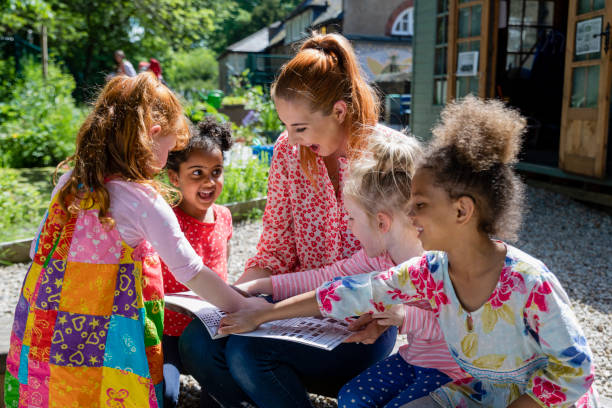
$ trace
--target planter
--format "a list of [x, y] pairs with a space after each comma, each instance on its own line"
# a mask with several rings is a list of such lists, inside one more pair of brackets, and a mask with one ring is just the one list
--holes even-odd
[[[0, 243], [0, 263], [25, 263], [31, 261], [29, 254], [32, 238], [3, 243]], [[252, 210], [257, 208], [263, 211], [267, 201], [266, 197], [254, 199], [248, 201], [224, 204], [221, 204], [228, 208], [232, 214], [233, 221], [240, 221], [246, 219]]]
[[238, 105], [224, 105], [217, 111], [228, 116], [230, 121], [240, 126], [242, 123], [242, 121], [249, 111], [245, 109], [243, 104]]

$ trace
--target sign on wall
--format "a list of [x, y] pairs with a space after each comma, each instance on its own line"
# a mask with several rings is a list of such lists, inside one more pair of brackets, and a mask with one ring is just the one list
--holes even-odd
[[355, 42], [354, 45], [356, 53], [362, 69], [370, 81], [375, 79], [375, 77], [382, 74], [399, 72], [412, 73], [412, 50], [410, 45], [404, 45], [372, 43], [365, 43]]
[[456, 76], [458, 77], [465, 76], [473, 76], [477, 75], [478, 71], [478, 67], [479, 51], [468, 51], [466, 52], [459, 52], [457, 60], [457, 69]]
[[601, 39], [599, 35], [602, 30], [602, 24], [603, 20], [601, 16], [577, 22], [576, 27], [576, 32], [575, 55], [580, 55], [601, 52]]

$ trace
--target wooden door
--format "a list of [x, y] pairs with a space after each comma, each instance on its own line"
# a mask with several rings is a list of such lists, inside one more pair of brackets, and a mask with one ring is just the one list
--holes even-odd
[[[498, 0], [450, 0], [449, 5], [448, 48], [448, 58], [447, 62], [448, 80], [447, 100], [451, 101], [456, 98], [460, 98], [470, 93], [482, 97], [490, 97], [493, 88], [490, 84], [495, 72], [494, 57], [497, 28], [492, 26], [496, 22], [495, 18]], [[475, 69], [471, 73], [468, 69], [470, 64], [459, 64], [465, 54], [474, 51], [478, 52]]]
[[603, 34], [607, 28], [609, 33], [612, 13], [612, 1], [600, 0], [570, 0], [569, 4], [563, 99], [559, 161], [559, 167], [565, 171], [600, 178], [605, 176], [606, 156], [609, 122], [611, 79], [611, 63], [610, 34]]

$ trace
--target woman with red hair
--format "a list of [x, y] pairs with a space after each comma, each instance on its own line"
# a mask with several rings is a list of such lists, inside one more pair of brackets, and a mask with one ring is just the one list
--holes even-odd
[[[287, 129], [276, 142], [269, 175], [268, 200], [263, 219], [263, 232], [257, 247], [257, 254], [247, 261], [245, 272], [237, 282], [242, 283], [264, 277], [279, 276], [278, 284], [295, 285], [293, 273], [318, 268], [348, 258], [361, 249], [361, 244], [348, 229], [348, 215], [342, 197], [342, 185], [349, 161], [360, 156], [374, 128], [387, 134], [394, 131], [378, 125], [379, 104], [375, 93], [362, 76], [357, 59], [349, 42], [342, 36], [335, 34], [321, 35], [315, 34], [304, 42], [298, 54], [282, 68], [272, 88], [272, 95], [278, 114]], [[346, 343], [329, 352], [287, 341], [233, 336], [217, 340], [211, 340], [202, 324], [194, 320], [185, 330], [179, 343], [185, 368], [199, 381], [203, 389], [224, 406], [239, 406], [246, 401], [261, 407], [310, 407], [308, 392], [335, 396], [342, 385], [368, 367], [389, 355], [393, 348], [397, 332], [396, 328], [388, 329], [371, 345]]]

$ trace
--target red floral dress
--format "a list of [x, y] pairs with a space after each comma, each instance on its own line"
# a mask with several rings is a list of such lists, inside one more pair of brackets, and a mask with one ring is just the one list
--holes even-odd
[[[226, 208], [213, 203], [215, 218], [214, 223], [205, 223], [197, 220], [183, 212], [178, 206], [174, 210], [180, 226], [185, 236], [196, 252], [201, 257], [204, 264], [211, 269], [225, 281], [227, 281], [227, 271], [228, 243], [233, 233], [231, 212]], [[166, 309], [164, 313], [164, 334], [172, 336], [180, 336], [186, 326], [193, 320], [185, 315]], [[165, 294], [188, 291], [190, 289], [178, 282], [162, 261], [162, 270], [164, 281], [164, 290]]]
[[[285, 131], [279, 138], [274, 148], [274, 155], [269, 174], [267, 203], [263, 218], [263, 232], [257, 247], [257, 254], [246, 262], [245, 269], [256, 267], [269, 268], [274, 275], [315, 269], [350, 257], [361, 248], [361, 244], [348, 229], [348, 215], [344, 205], [342, 194], [337, 194], [330, 179], [322, 158], [317, 156], [316, 187], [311, 183], [301, 167], [299, 159], [299, 150], [297, 146], [291, 146], [288, 142], [288, 136]], [[348, 165], [347, 159], [339, 158], [339, 184], [341, 187], [345, 178]], [[377, 124], [378, 129], [388, 134], [396, 131]]]

